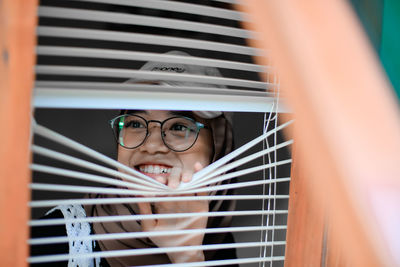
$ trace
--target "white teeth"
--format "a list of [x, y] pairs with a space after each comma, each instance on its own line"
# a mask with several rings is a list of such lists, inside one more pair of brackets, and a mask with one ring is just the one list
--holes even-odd
[[152, 165], [149, 165], [147, 168], [147, 172], [150, 173], [154, 173], [154, 169]]
[[157, 165], [141, 165], [140, 167], [139, 165], [139, 170], [144, 173], [160, 174], [169, 173], [171, 172], [171, 168], [168, 168]]
[[158, 166], [154, 166], [153, 171], [155, 173], [160, 173], [160, 167]]

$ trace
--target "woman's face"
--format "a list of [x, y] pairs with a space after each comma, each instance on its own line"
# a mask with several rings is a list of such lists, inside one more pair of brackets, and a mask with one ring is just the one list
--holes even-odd
[[[118, 161], [162, 183], [173, 187], [177, 187], [177, 183], [172, 185], [168, 182], [173, 175], [178, 175], [180, 180], [186, 180], [187, 176], [191, 176], [199, 166], [206, 166], [210, 163], [213, 151], [213, 146], [212, 135], [210, 129], [201, 129], [196, 142], [190, 149], [182, 152], [175, 152], [166, 147], [161, 137], [160, 127], [160, 123], [149, 123], [149, 135], [144, 143], [140, 146], [134, 149], [127, 149], [118, 145]], [[178, 114], [173, 111], [149, 110], [133, 112], [147, 120], [152, 120], [163, 121]], [[195, 120], [204, 124], [206, 122], [199, 117], [193, 116]]]

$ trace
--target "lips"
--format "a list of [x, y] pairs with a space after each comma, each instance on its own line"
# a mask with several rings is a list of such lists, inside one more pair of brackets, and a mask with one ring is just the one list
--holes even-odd
[[137, 169], [141, 172], [147, 175], [150, 174], [156, 174], [154, 175], [163, 174], [167, 174], [171, 173], [172, 168], [170, 166], [155, 164], [142, 164], [137, 166]]

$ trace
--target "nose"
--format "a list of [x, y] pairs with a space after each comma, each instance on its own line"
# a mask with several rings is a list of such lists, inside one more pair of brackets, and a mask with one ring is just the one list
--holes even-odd
[[169, 152], [169, 148], [165, 146], [161, 136], [161, 129], [159, 125], [155, 125], [153, 124], [152, 126], [148, 125], [148, 135], [145, 141], [139, 148], [141, 152], [146, 152], [150, 154], [161, 153], [165, 153]]

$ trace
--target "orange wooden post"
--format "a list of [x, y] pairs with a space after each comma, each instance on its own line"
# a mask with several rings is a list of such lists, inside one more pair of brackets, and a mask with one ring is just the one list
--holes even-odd
[[307, 172], [304, 168], [304, 164], [301, 162], [302, 158], [294, 147], [292, 154], [293, 162], [292, 164], [289, 203], [289, 209], [287, 231], [287, 240], [285, 256], [285, 266], [299, 266], [299, 264], [303, 266], [340, 266], [342, 267], [349, 266], [343, 257], [343, 251], [334, 240], [326, 204], [326, 196], [319, 195], [318, 204], [313, 199], [312, 195], [313, 190], [318, 190], [318, 188], [314, 188], [307, 181]]
[[[296, 157], [301, 159], [305, 173], [304, 180], [311, 199], [319, 213], [326, 214], [328, 234], [328, 257], [320, 265], [333, 265], [338, 262], [336, 258], [340, 255], [340, 263], [350, 266], [393, 266], [400, 263], [397, 239], [390, 234], [398, 231], [399, 219], [391, 214], [400, 214], [400, 165], [398, 153], [400, 149], [400, 123], [399, 113], [394, 96], [387, 83], [357, 20], [346, 1], [322, 1], [318, 0], [298, 1], [285, 0], [275, 1], [250, 0], [237, 7], [243, 11], [247, 12], [253, 20], [253, 24], [247, 23], [246, 27], [260, 33], [259, 39], [251, 41], [254, 47], [269, 48], [280, 74], [283, 94], [294, 112], [297, 126], [294, 133], [297, 148]], [[295, 246], [297, 253], [313, 254], [323, 252], [308, 249], [309, 243], [300, 243]], [[294, 262], [288, 259], [287, 266], [304, 266], [307, 262]], [[265, 58], [259, 57], [257, 62], [265, 65]], [[298, 224], [298, 232], [306, 226]], [[289, 250], [287, 255], [294, 256]], [[291, 238], [288, 233], [288, 243]]]
[[291, 171], [291, 177], [288, 215], [287, 236], [288, 236], [285, 255], [285, 266], [319, 266], [324, 260], [324, 217], [323, 209], [318, 210], [310, 194], [310, 188], [307, 187], [306, 173], [302, 167], [301, 157], [298, 157], [297, 147], [293, 147], [292, 156], [293, 159]]
[[28, 201], [30, 200], [30, 192], [28, 186], [30, 179], [30, 173], [28, 166], [30, 159], [30, 135], [31, 109], [31, 97], [34, 80], [35, 45], [36, 41], [35, 29], [37, 18], [36, 14], [37, 6], [37, 1], [31, 0], [1, 0], [0, 5], [0, 109], [0, 124], [2, 128], [0, 132], [0, 250], [0, 266], [27, 266], [28, 249], [27, 240], [29, 236], [29, 229], [27, 223], [29, 219]]

